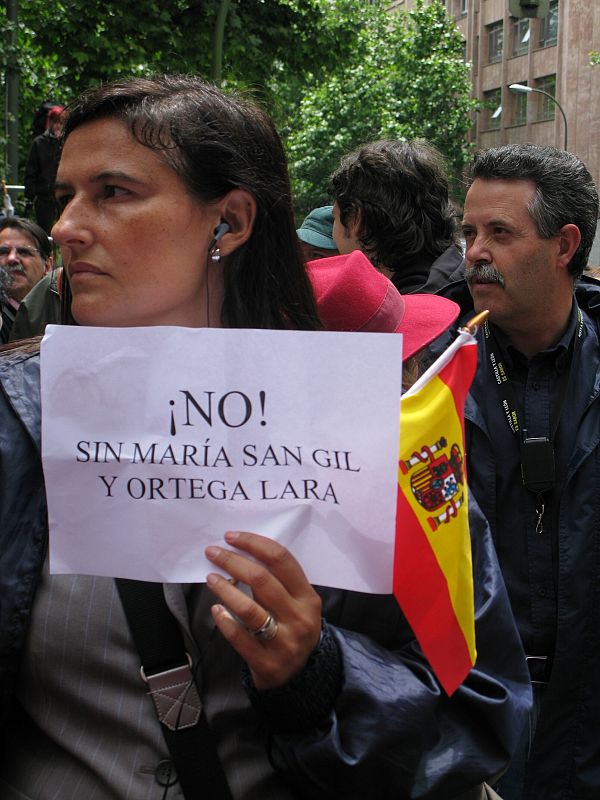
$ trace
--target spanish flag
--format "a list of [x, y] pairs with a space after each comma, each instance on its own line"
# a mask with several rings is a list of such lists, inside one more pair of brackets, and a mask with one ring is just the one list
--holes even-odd
[[462, 682], [475, 662], [474, 606], [472, 565], [468, 515], [468, 498], [464, 451], [464, 404], [478, 363], [475, 337], [466, 328], [442, 355], [402, 397], [401, 406], [399, 480], [393, 584], [394, 593], [427, 659], [447, 694], [451, 695]]

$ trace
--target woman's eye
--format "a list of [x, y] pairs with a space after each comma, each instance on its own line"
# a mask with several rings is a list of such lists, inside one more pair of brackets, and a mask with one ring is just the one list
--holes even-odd
[[120, 197], [125, 195], [130, 192], [122, 187], [117, 186], [113, 185], [106, 185], [104, 188], [105, 197], [109, 198], [116, 197]]
[[67, 194], [63, 194], [55, 197], [55, 201], [57, 205], [60, 213], [61, 213], [71, 199], [73, 195]]

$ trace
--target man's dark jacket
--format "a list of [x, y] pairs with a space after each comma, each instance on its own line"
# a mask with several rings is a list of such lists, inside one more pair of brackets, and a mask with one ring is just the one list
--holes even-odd
[[420, 293], [434, 293], [441, 289], [451, 282], [463, 277], [464, 271], [464, 259], [461, 248], [453, 244], [432, 261], [431, 256], [424, 254], [421, 258], [414, 261], [409, 265], [403, 265], [393, 272], [390, 279], [401, 294]]
[[[580, 364], [587, 374], [571, 377], [593, 386], [585, 412], [580, 419], [573, 419], [566, 408], [561, 419], [572, 424], [575, 443], [564, 484], [561, 488], [558, 539], [558, 577], [556, 645], [550, 682], [546, 689], [526, 778], [524, 798], [528, 800], [598, 800], [600, 796], [600, 351], [594, 361]], [[490, 524], [494, 538], [518, 535], [525, 529], [514, 505], [514, 518], [504, 531], [497, 528], [495, 477], [503, 465], [494, 461], [491, 432], [482, 413], [482, 394], [486, 391], [485, 370], [479, 366], [465, 408], [470, 487]], [[587, 334], [600, 337], [600, 284], [590, 279], [583, 279], [576, 284], [575, 296], [583, 313]], [[461, 325], [473, 315], [472, 302], [465, 282], [460, 280], [438, 293], [461, 303], [462, 314], [457, 324]], [[482, 348], [483, 334], [479, 331], [479, 365], [485, 364]]]
[[59, 289], [59, 281], [61, 280], [62, 268], [53, 270], [42, 278], [30, 291], [20, 304], [13, 323], [8, 341], [12, 342], [43, 334], [48, 324], [61, 324], [61, 309]]

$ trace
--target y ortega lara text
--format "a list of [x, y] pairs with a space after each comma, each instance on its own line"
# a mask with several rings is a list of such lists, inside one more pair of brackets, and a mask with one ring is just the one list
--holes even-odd
[[[300, 445], [259, 445], [247, 443], [235, 448], [213, 445], [207, 438], [202, 445], [188, 444], [166, 445], [155, 442], [143, 444], [139, 442], [79, 441], [77, 445], [76, 462], [91, 464], [140, 464], [164, 467], [193, 467], [214, 470], [241, 467], [248, 469], [272, 468], [295, 469], [308, 463], [320, 469], [359, 473], [361, 468], [354, 463], [351, 451], [323, 448], [304, 448]], [[139, 476], [124, 478], [119, 475], [98, 475], [107, 498], [123, 492], [132, 499], [167, 500], [172, 499], [203, 500], [315, 500], [339, 504], [333, 483], [305, 477], [296, 477], [280, 480], [243, 480], [231, 481], [195, 476]]]

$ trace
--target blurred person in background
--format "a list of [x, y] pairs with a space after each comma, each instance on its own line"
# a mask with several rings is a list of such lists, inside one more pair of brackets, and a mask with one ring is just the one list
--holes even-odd
[[335, 202], [333, 208], [334, 220], [333, 237], [340, 253], [348, 253], [355, 249], [361, 249], [376, 267], [386, 275], [403, 294], [414, 292], [434, 292], [453, 279], [462, 269], [464, 261], [457, 237], [455, 218], [449, 198], [448, 182], [443, 157], [434, 146], [424, 140], [383, 140], [364, 145], [343, 158], [340, 165], [330, 178], [330, 193]]
[[29, 292], [44, 276], [52, 268], [52, 253], [48, 236], [38, 225], [29, 220], [13, 216], [0, 219], [0, 270], [4, 275], [4, 297], [1, 310], [3, 322], [0, 332], [0, 343], [5, 343], [9, 341], [13, 324], [21, 303]]
[[333, 237], [333, 221], [332, 206], [324, 206], [313, 210], [306, 216], [301, 226], [297, 230], [305, 260], [308, 261], [335, 256], [338, 252]]
[[47, 116], [47, 126], [44, 132], [34, 138], [30, 146], [26, 164], [24, 180], [26, 201], [33, 207], [35, 218], [40, 227], [49, 235], [53, 224], [57, 217], [57, 208], [54, 196], [54, 182], [59, 158], [60, 140], [63, 124], [63, 106], [56, 105], [50, 109]]

